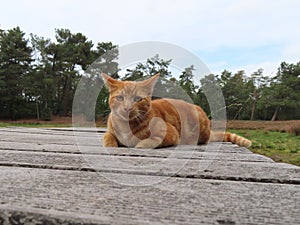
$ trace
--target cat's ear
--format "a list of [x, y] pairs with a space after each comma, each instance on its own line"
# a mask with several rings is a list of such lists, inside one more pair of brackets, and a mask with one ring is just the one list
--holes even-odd
[[150, 78], [146, 80], [141, 82], [145, 89], [146, 90], [147, 90], [149, 96], [151, 96], [153, 91], [153, 89], [154, 87], [157, 82], [160, 75], [160, 73], [157, 73], [157, 74]]
[[102, 72], [101, 75], [104, 81], [105, 85], [109, 90], [109, 92], [110, 92], [114, 90], [119, 86], [120, 82], [120, 81], [114, 79], [106, 74]]

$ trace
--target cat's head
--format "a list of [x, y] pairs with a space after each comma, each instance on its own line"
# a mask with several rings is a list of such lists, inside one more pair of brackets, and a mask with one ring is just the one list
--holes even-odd
[[135, 119], [142, 120], [147, 113], [149, 112], [151, 104], [151, 98], [154, 87], [160, 75], [158, 74], [146, 80], [142, 81], [120, 81], [112, 78], [102, 72], [102, 76], [109, 91], [109, 105], [111, 110], [113, 114], [117, 116], [123, 120], [131, 120]]

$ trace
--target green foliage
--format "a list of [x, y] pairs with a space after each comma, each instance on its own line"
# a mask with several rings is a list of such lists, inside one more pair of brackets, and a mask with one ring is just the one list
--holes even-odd
[[211, 74], [209, 74], [200, 80], [201, 86], [197, 93], [198, 100], [197, 98], [196, 102], [204, 109], [204, 111], [208, 114], [209, 118], [220, 118], [224, 117], [224, 103], [222, 93], [220, 89], [220, 83], [217, 75]]
[[[118, 55], [118, 47], [110, 42], [100, 42], [95, 44], [81, 33], [73, 33], [67, 29], [55, 29], [55, 40], [47, 39], [31, 34], [31, 41], [25, 39], [25, 34], [17, 27], [0, 33], [0, 117], [15, 119], [23, 117], [37, 117], [44, 120], [51, 120], [52, 115], [71, 115], [74, 97], [76, 89], [78, 95], [98, 96], [97, 100], [87, 97], [85, 102], [78, 103], [73, 108], [78, 113], [84, 113], [91, 121], [95, 114], [104, 117], [109, 113], [108, 100], [108, 94], [107, 89], [97, 90], [104, 85], [99, 75], [99, 70], [104, 72], [115, 78], [119, 78], [119, 70], [117, 61]], [[155, 97], [162, 97], [181, 98], [199, 105], [212, 117], [226, 114], [228, 119], [266, 120], [285, 119], [300, 119], [300, 62], [293, 64], [282, 62], [275, 77], [267, 77], [261, 68], [248, 77], [243, 70], [235, 73], [225, 70], [220, 74], [210, 74], [200, 80], [201, 86], [194, 85], [194, 65], [183, 69], [178, 79], [172, 76], [170, 69], [172, 59], [163, 59], [156, 55], [142, 63], [138, 63], [134, 68], [128, 69], [122, 80], [139, 80], [160, 73], [160, 79], [156, 86]], [[82, 78], [84, 85], [77, 90], [77, 85]], [[80, 111], [81, 108], [87, 109], [84, 112]]]
[[163, 96], [164, 96], [165, 98], [166, 94], [170, 94], [172, 92], [172, 88], [175, 83], [176, 82], [168, 83], [168, 78], [172, 77], [171, 76], [171, 72], [169, 71], [169, 67], [171, 63], [171, 59], [169, 60], [165, 60], [160, 58], [158, 54], [148, 59], [147, 59], [145, 63], [137, 63], [137, 65], [132, 69], [127, 69], [127, 72], [124, 77], [123, 80], [131, 81], [135, 81], [144, 80], [144, 79], [157, 74], [160, 73], [160, 78], [156, 84], [156, 87], [153, 94], [154, 98], [159, 98]]
[[194, 75], [193, 74], [194, 66], [192, 65], [184, 69], [178, 80], [171, 76], [170, 65], [172, 60], [170, 59], [166, 60], [159, 57], [159, 55], [156, 55], [148, 59], [147, 59], [145, 63], [139, 63], [132, 69], [127, 69], [127, 72], [122, 80], [134, 80], [136, 81], [145, 79], [158, 73], [160, 73], [160, 78], [156, 84], [153, 95], [153, 98], [161, 98], [161, 97], [182, 99], [189, 102], [193, 102], [196, 98], [197, 94], [197, 89], [198, 87], [194, 84], [193, 79]]
[[225, 70], [221, 75], [220, 80], [221, 88], [226, 102], [227, 112], [227, 119], [250, 119], [246, 117], [250, 116], [242, 109], [249, 108], [249, 94], [253, 91], [253, 87], [252, 83], [248, 82], [247, 78], [244, 71], [239, 71], [234, 74]]
[[31, 59], [32, 50], [29, 46], [28, 41], [24, 37], [25, 34], [21, 31], [19, 27], [15, 28], [2, 33], [0, 41], [0, 97], [0, 114], [4, 117], [8, 117], [12, 119], [16, 119], [23, 116], [24, 114], [28, 116], [26, 112], [27, 108], [23, 108], [20, 106], [25, 106], [27, 96], [25, 95], [24, 90], [26, 89], [25, 80], [26, 76], [31, 72], [31, 67], [32, 57]]
[[127, 72], [124, 77], [123, 80], [137, 80], [145, 78], [145, 76], [152, 76], [158, 73], [160, 73], [160, 78], [167, 78], [171, 76], [171, 72], [167, 69], [170, 69], [168, 68], [172, 60], [164, 60], [160, 58], [158, 54], [150, 58], [144, 63], [137, 63], [136, 67], [133, 69], [127, 69]]
[[[284, 62], [279, 67], [277, 75], [274, 78], [265, 76], [262, 69], [255, 72], [248, 78], [242, 70], [234, 74], [226, 70], [223, 71], [221, 75], [214, 75], [217, 84], [221, 86], [222, 92], [226, 103], [227, 119], [243, 119], [250, 120], [257, 119], [261, 120], [290, 119], [300, 119], [300, 75], [300, 61], [296, 64], [288, 64]], [[202, 85], [206, 85], [208, 83], [203, 81]], [[206, 79], [211, 80], [210, 74]]]
[[196, 99], [196, 94], [199, 87], [194, 83], [194, 78], [193, 71], [195, 70], [193, 65], [192, 65], [189, 67], [185, 68], [181, 75], [179, 77], [179, 84], [180, 86], [193, 101], [197, 100]]
[[300, 109], [299, 111], [300, 103], [300, 62], [293, 64], [288, 64], [283, 62], [278, 69], [277, 75], [269, 80], [269, 84], [262, 90], [263, 94], [261, 99], [259, 103], [260, 109], [266, 114], [264, 119], [273, 119], [271, 120], [280, 119], [300, 119]]
[[118, 48], [110, 42], [107, 43], [98, 43], [97, 50], [93, 52], [94, 56], [97, 57], [84, 74], [81, 78], [81, 85], [77, 89], [76, 94], [78, 98], [83, 100], [80, 102], [74, 102], [73, 105], [74, 114], [81, 114], [85, 115], [88, 120], [91, 121], [95, 119], [95, 116], [100, 116], [104, 118], [110, 113], [108, 102], [108, 92], [106, 88], [102, 88], [104, 84], [99, 71], [103, 71], [109, 75], [115, 78], [119, 78], [118, 73], [118, 64], [116, 60], [118, 56]]

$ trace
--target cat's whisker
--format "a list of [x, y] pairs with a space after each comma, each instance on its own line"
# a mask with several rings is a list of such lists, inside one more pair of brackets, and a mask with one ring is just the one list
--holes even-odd
[[140, 117], [142, 116], [138, 114], [136, 117], [139, 123], [141, 123], [143, 121], [143, 117]]

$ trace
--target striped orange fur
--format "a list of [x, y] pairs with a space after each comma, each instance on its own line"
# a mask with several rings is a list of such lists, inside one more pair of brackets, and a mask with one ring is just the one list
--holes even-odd
[[180, 100], [170, 99], [163, 99], [151, 100], [152, 91], [160, 74], [156, 75], [147, 80], [138, 82], [132, 81], [122, 81], [116, 80], [107, 75], [102, 72], [102, 76], [109, 91], [109, 104], [111, 112], [108, 118], [108, 131], [104, 134], [103, 143], [105, 147], [116, 147], [123, 146], [141, 148], [155, 148], [171, 146], [182, 144], [189, 145], [206, 144], [210, 141], [228, 141], [243, 146], [247, 147], [251, 145], [250, 141], [235, 134], [227, 133], [211, 133], [210, 126], [210, 121], [204, 111], [198, 106]]
[[243, 137], [233, 133], [227, 132], [211, 132], [210, 141], [211, 142], [230, 142], [236, 144], [240, 146], [246, 147], [250, 147], [252, 143], [251, 142], [251, 141]]

